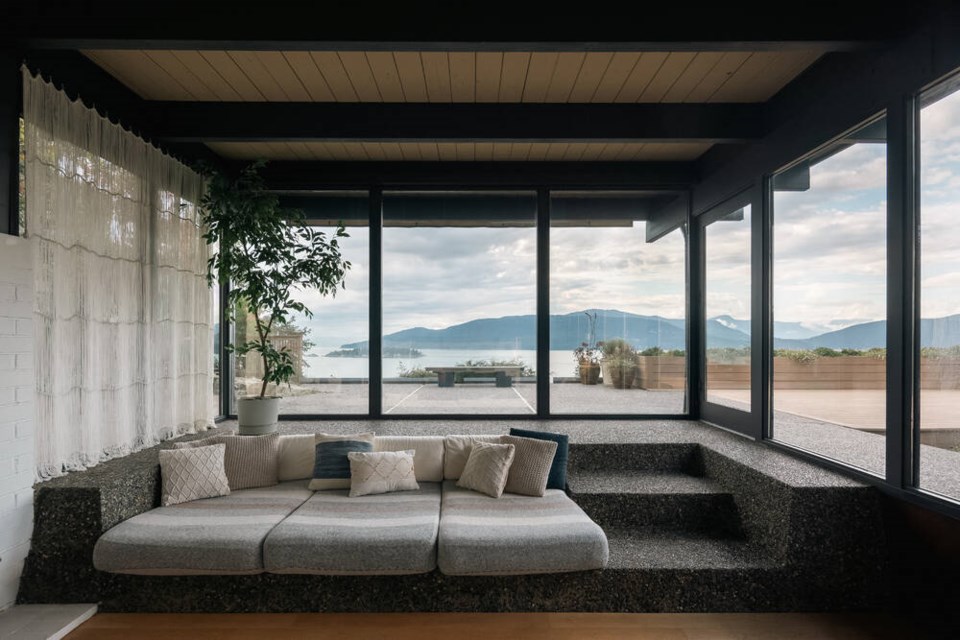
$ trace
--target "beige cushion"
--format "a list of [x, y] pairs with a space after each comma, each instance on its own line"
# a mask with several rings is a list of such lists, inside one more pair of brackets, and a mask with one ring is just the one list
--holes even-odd
[[300, 434], [296, 435], [281, 435], [279, 440], [278, 463], [278, 478], [279, 482], [311, 478], [315, 460], [315, 449], [314, 434]]
[[159, 459], [161, 471], [162, 489], [161, 506], [168, 506], [204, 498], [230, 495], [230, 489], [224, 467], [225, 444], [216, 444], [202, 447], [164, 450], [159, 451]]
[[[333, 463], [333, 467], [343, 467], [344, 471], [343, 475], [336, 474], [332, 475], [331, 460], [321, 461], [321, 465], [315, 463], [314, 468], [308, 488], [317, 491], [336, 489], [350, 489], [352, 480], [349, 476], [349, 461], [344, 452], [342, 459]], [[314, 446], [324, 443], [347, 441], [365, 443], [369, 445], [368, 450], [372, 452], [376, 434], [371, 433], [349, 434], [345, 435], [317, 433], [314, 437]]]
[[557, 442], [530, 438], [505, 435], [500, 438], [501, 444], [512, 444], [515, 448], [515, 455], [509, 471], [507, 482], [504, 491], [510, 493], [540, 497], [544, 495], [552, 464], [557, 447]]
[[466, 463], [470, 455], [472, 445], [476, 442], [499, 443], [499, 435], [483, 435], [477, 436], [452, 435], [444, 437], [444, 479], [455, 480], [461, 477]]
[[244, 489], [276, 485], [278, 481], [278, 455], [280, 438], [278, 433], [257, 436], [247, 436], [220, 434], [199, 440], [174, 444], [175, 449], [192, 448], [220, 444], [226, 444], [224, 463], [230, 489], [234, 491]]
[[498, 499], [502, 494], [507, 481], [509, 470], [515, 454], [515, 447], [511, 444], [497, 444], [478, 442], [472, 445], [471, 452], [460, 478], [457, 483], [458, 487], [469, 489], [483, 493]]
[[374, 451], [394, 451], [415, 450], [414, 461], [416, 478], [417, 482], [442, 482], [444, 473], [444, 436], [377, 436], [375, 440]]
[[350, 464], [351, 482], [350, 497], [389, 493], [397, 491], [416, 491], [420, 488], [415, 476], [415, 462], [413, 450], [391, 452], [351, 452], [347, 454]]

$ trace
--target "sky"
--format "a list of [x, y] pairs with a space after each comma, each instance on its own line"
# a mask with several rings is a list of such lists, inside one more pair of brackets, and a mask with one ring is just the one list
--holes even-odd
[[[886, 317], [886, 144], [861, 142], [811, 167], [811, 188], [804, 192], [776, 192], [774, 199], [774, 319], [833, 328]], [[536, 233], [534, 228], [385, 228], [383, 232], [383, 318], [385, 334], [416, 326], [442, 328], [477, 318], [536, 313]], [[654, 243], [645, 243], [645, 222], [636, 222], [633, 227], [551, 229], [551, 314], [562, 314], [590, 308], [613, 308], [640, 314], [682, 319], [686, 305], [684, 235], [679, 229]], [[960, 312], [960, 162], [960, 94], [955, 94], [921, 110], [922, 214], [922, 317], [940, 317]], [[310, 325], [322, 345], [334, 345], [368, 338], [368, 229], [354, 226], [342, 244], [345, 257], [352, 262], [344, 290], [331, 300], [304, 291], [303, 300], [316, 314]], [[719, 222], [709, 226], [707, 238], [708, 281], [708, 316], [731, 315], [739, 319], [749, 319], [749, 218], [743, 222]]]

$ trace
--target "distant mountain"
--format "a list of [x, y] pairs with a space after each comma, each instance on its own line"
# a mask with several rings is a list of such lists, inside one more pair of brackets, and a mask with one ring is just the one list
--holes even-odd
[[[536, 318], [532, 315], [479, 319], [441, 329], [411, 328], [384, 336], [384, 347], [399, 349], [504, 349], [533, 350], [536, 344]], [[686, 349], [685, 320], [639, 315], [616, 310], [590, 309], [589, 313], [596, 314], [595, 340], [604, 341], [613, 338], [624, 338], [639, 350], [657, 346], [665, 349]], [[800, 338], [794, 337], [810, 331], [810, 325], [798, 323], [775, 323], [774, 347], [784, 349], [813, 349], [817, 347], [864, 349], [885, 346], [886, 321], [874, 321]], [[589, 338], [590, 321], [584, 311], [550, 316], [552, 350], [574, 349]], [[749, 322], [726, 316], [718, 316], [707, 320], [706, 330], [710, 346], [736, 348], [750, 346]], [[921, 320], [922, 347], [947, 347], [960, 344], [960, 314], [947, 317]], [[341, 345], [343, 349], [367, 349], [366, 341]]]

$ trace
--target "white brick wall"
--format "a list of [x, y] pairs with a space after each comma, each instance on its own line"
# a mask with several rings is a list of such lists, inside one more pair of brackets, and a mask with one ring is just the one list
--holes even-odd
[[0, 609], [9, 607], [15, 600], [24, 558], [28, 552], [33, 523], [34, 439], [35, 391], [33, 353], [33, 284], [31, 244], [27, 240], [9, 236], [0, 236]]

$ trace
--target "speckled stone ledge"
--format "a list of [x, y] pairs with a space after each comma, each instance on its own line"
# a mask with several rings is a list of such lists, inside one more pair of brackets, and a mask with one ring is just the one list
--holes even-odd
[[[160, 577], [112, 575], [93, 570], [91, 549], [100, 535], [115, 524], [159, 503], [158, 450], [169, 443], [38, 485], [36, 492], [36, 532], [21, 582], [19, 603], [102, 601], [103, 611], [775, 611], [872, 609], [883, 604], [885, 550], [875, 489], [723, 431], [694, 422], [494, 421], [437, 422], [396, 421], [290, 422], [281, 426], [288, 433], [320, 431], [346, 433], [368, 430], [381, 434], [505, 433], [512, 425], [571, 434], [571, 471], [612, 469], [682, 473], [709, 480], [721, 496], [711, 512], [696, 514], [698, 506], [681, 502], [697, 492], [647, 493], [648, 504], [637, 504], [636, 492], [612, 490], [597, 498], [595, 508], [603, 511], [611, 547], [611, 567], [603, 571], [569, 574], [475, 578], [449, 577], [436, 572], [420, 576], [330, 577], [288, 575]], [[638, 519], [637, 507], [650, 512]]]

